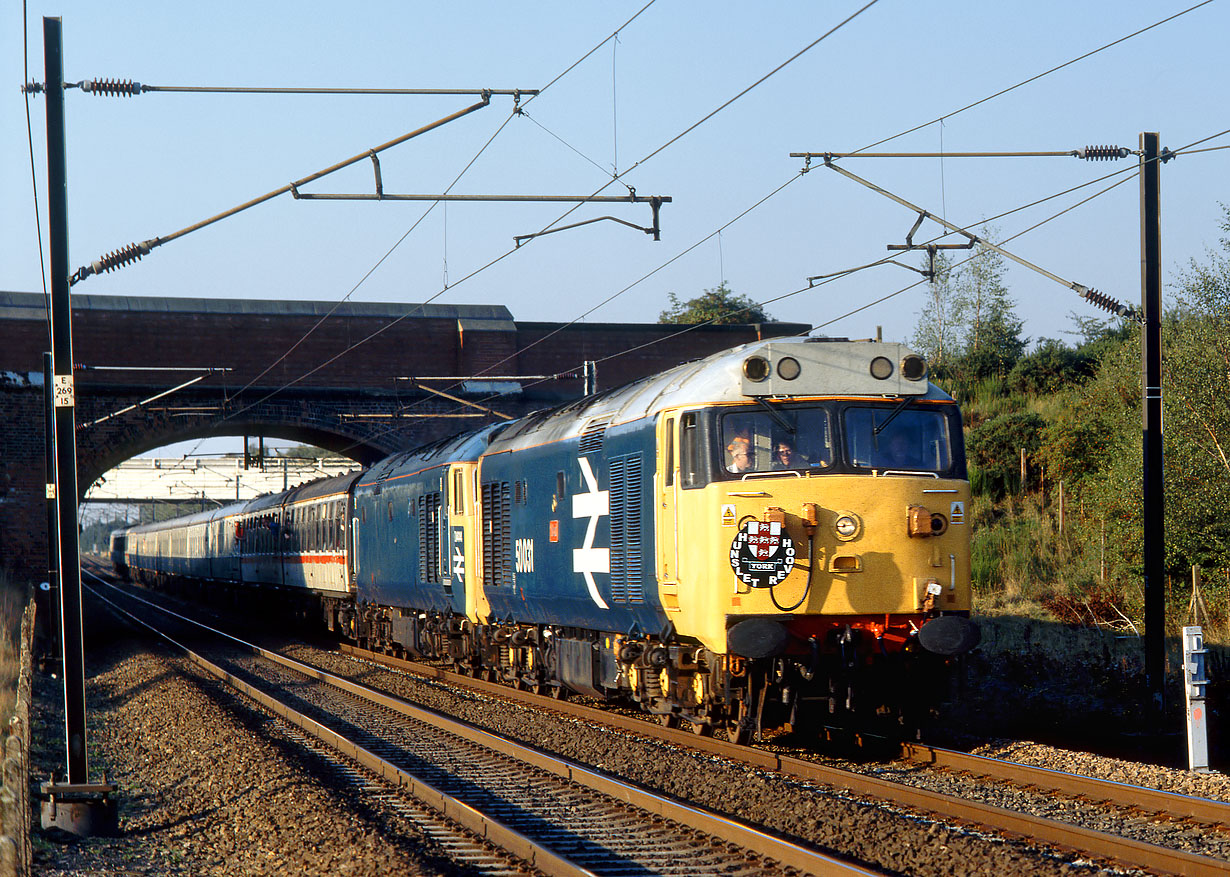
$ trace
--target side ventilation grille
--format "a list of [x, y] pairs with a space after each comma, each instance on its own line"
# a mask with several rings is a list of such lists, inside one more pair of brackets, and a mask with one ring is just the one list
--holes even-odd
[[622, 603], [644, 603], [644, 578], [642, 544], [642, 454], [636, 453], [611, 458], [609, 487], [611, 540], [610, 545], [610, 584], [612, 601]]
[[581, 434], [579, 451], [581, 456], [602, 451], [605, 432], [609, 424], [609, 418], [600, 418], [592, 421], [586, 425]]

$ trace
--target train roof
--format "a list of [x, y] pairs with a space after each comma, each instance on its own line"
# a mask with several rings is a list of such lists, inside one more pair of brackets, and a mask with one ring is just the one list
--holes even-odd
[[128, 533], [134, 533], [153, 532], [170, 527], [180, 527], [206, 523], [217, 518], [240, 513], [250, 501], [240, 501], [224, 506], [157, 522], [136, 525], [125, 530]]
[[349, 490], [350, 485], [361, 475], [362, 471], [352, 471], [341, 475], [323, 478], [308, 482], [283, 492], [287, 503], [303, 501], [345, 493]]
[[597, 426], [637, 420], [667, 409], [686, 406], [747, 402], [760, 398], [787, 401], [796, 398], [834, 397], [915, 398], [952, 401], [950, 396], [928, 381], [925, 361], [905, 344], [801, 337], [785, 337], [748, 343], [556, 408], [537, 412], [514, 422], [490, 440], [491, 450], [502, 450], [566, 438]]
[[407, 471], [416, 471], [436, 465], [456, 462], [475, 461], [487, 450], [490, 438], [507, 427], [508, 423], [499, 423], [486, 426], [476, 431], [459, 434], [419, 447], [392, 455], [374, 464], [361, 475], [361, 484], [366, 485], [382, 482], [396, 473]]

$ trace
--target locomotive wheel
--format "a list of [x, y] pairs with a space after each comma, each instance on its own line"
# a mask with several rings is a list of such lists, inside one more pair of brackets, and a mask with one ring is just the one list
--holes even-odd
[[740, 722], [733, 722], [728, 724], [727, 733], [730, 742], [740, 746], [747, 745], [751, 742], [751, 729]]
[[693, 720], [691, 723], [691, 730], [696, 736], [705, 737], [712, 737], [714, 733], [714, 726], [708, 723]]
[[679, 727], [679, 717], [672, 713], [662, 713], [655, 716], [657, 723], [663, 727], [675, 729]]
[[559, 700], [566, 700], [568, 696], [568, 689], [561, 685], [554, 685], [549, 687], [549, 696], [554, 699]]
[[746, 702], [740, 701], [737, 718], [727, 723], [728, 738], [730, 742], [741, 746], [750, 744], [752, 739], [752, 729], [749, 715], [750, 711], [747, 707]]

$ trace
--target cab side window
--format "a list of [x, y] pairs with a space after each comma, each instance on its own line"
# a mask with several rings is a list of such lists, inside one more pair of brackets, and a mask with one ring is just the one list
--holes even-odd
[[683, 414], [680, 420], [679, 442], [680, 446], [680, 480], [682, 488], [694, 488], [704, 486], [704, 468], [702, 460], [697, 414], [692, 412]]

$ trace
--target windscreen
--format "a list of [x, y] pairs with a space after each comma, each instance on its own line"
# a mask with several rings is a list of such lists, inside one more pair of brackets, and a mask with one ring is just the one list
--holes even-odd
[[770, 410], [752, 411], [726, 414], [721, 417], [721, 438], [726, 472], [733, 475], [780, 470], [821, 470], [833, 465], [833, 435], [830, 414], [825, 408], [781, 408]]
[[942, 411], [907, 407], [894, 415], [894, 408], [850, 407], [844, 413], [843, 433], [847, 460], [853, 467], [866, 469], [939, 472], [948, 470], [952, 462], [949, 420]]

